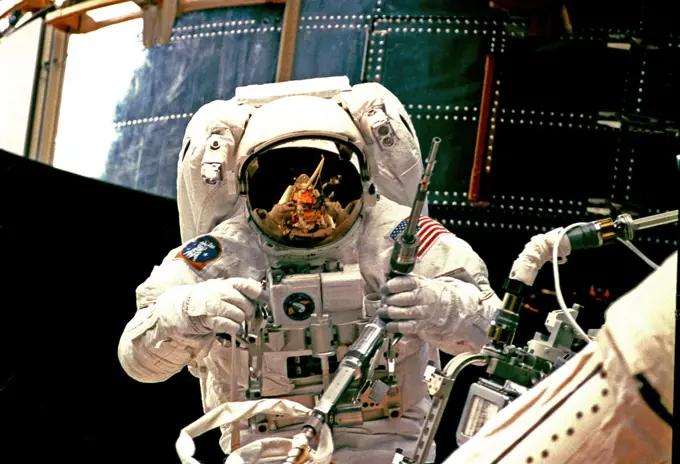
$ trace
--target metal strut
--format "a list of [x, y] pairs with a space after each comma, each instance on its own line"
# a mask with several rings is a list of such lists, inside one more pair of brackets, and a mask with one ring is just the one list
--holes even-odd
[[488, 363], [489, 356], [471, 352], [455, 356], [445, 367], [443, 372], [436, 369], [430, 360], [424, 374], [425, 381], [427, 382], [429, 394], [433, 397], [431, 406], [419, 435], [412, 459], [404, 456], [402, 448], [397, 450], [392, 464], [423, 464], [427, 458], [435, 435], [448, 402], [451, 391], [457, 377], [464, 368], [473, 363], [478, 362]]

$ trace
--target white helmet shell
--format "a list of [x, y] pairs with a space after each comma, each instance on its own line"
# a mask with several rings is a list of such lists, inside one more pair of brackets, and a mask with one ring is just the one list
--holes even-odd
[[349, 114], [334, 100], [311, 96], [291, 96], [275, 100], [264, 105], [255, 111], [248, 122], [247, 126], [237, 150], [237, 165], [240, 172], [246, 159], [274, 145], [299, 139], [329, 139], [352, 144], [362, 157], [365, 180], [370, 180], [370, 173], [377, 170], [375, 160], [365, 159], [364, 150], [365, 143], [362, 135]]

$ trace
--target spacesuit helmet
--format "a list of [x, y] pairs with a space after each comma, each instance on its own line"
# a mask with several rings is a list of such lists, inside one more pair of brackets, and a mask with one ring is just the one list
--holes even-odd
[[[239, 216], [245, 203], [244, 197], [239, 197], [239, 167], [252, 148], [273, 139], [304, 131], [339, 135], [341, 139], [352, 141], [363, 153], [370, 167], [370, 181], [381, 194], [402, 205], [411, 206], [424, 169], [415, 130], [405, 109], [396, 96], [378, 83], [364, 83], [351, 86], [347, 77], [331, 77], [252, 85], [237, 88], [235, 97], [227, 101], [217, 100], [204, 105], [195, 112], [187, 126], [178, 159], [177, 182], [177, 196], [181, 237], [183, 242], [210, 231], [226, 219]], [[276, 99], [283, 99], [286, 107], [271, 111]], [[251, 129], [241, 144], [241, 139], [247, 127]], [[311, 100], [300, 101], [301, 96], [316, 97]], [[269, 126], [253, 121], [273, 121]], [[372, 198], [364, 194], [364, 204]]]
[[308, 96], [293, 96], [279, 99], [262, 106], [251, 116], [239, 147], [240, 155], [239, 182], [241, 195], [245, 197], [248, 215], [260, 234], [270, 244], [285, 250], [318, 250], [337, 243], [353, 229], [363, 211], [375, 204], [377, 193], [371, 179], [368, 162], [362, 150], [363, 140], [360, 133], [345, 110], [333, 100]]
[[282, 246], [297, 248], [314, 248], [332, 243], [345, 235], [356, 222], [363, 207], [362, 196], [363, 192], [358, 157], [352, 148], [337, 141], [327, 139], [309, 138], [279, 143], [260, 152], [243, 167], [248, 211], [251, 219], [266, 238]]

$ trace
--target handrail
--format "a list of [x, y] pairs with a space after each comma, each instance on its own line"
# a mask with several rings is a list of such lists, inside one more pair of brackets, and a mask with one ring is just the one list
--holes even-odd
[[[45, 17], [46, 24], [65, 32], [82, 34], [90, 32], [112, 25], [142, 17], [143, 12], [140, 3], [145, 4], [156, 3], [161, 6], [165, 0], [86, 0], [86, 1], [58, 9], [48, 13]], [[178, 0], [177, 15], [200, 10], [263, 4], [285, 4], [276, 74], [276, 82], [288, 81], [292, 79], [294, 57], [296, 45], [301, 0]], [[9, 2], [10, 6], [0, 11], [0, 19], [14, 11], [19, 10], [26, 11], [43, 9], [51, 5], [53, 0], [0, 0], [0, 8]]]
[[0, 19], [2, 19], [15, 11], [20, 10], [26, 12], [28, 11], [32, 12], [41, 10], [53, 4], [51, 0], [2, 0], [0, 3]]
[[[76, 33], [87, 33], [107, 26], [142, 17], [142, 9], [132, 0], [88, 0], [87, 1], [51, 12], [46, 17], [46, 23], [65, 32]], [[199, 10], [273, 3], [277, 4], [286, 3], [286, 0], [179, 0], [178, 14]], [[127, 3], [128, 8], [109, 9], [109, 14], [91, 14], [93, 11]], [[163, 0], [151, 0], [161, 5]]]

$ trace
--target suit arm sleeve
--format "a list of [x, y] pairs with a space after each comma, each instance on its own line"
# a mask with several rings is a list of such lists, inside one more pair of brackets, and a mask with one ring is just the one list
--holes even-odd
[[488, 342], [487, 332], [501, 304], [500, 300], [489, 284], [489, 276], [487, 268], [480, 256], [466, 242], [452, 234], [440, 236], [438, 241], [428, 253], [418, 267], [426, 271], [420, 274], [433, 279], [443, 285], [442, 297], [444, 306], [448, 308], [446, 322], [439, 331], [428, 331], [422, 335], [425, 341], [450, 354], [456, 355], [468, 351], [477, 351]]
[[125, 327], [118, 344], [118, 359], [125, 372], [135, 380], [146, 383], [162, 382], [178, 372], [195, 358], [206, 343], [203, 337], [188, 337], [179, 333], [172, 322], [167, 320], [172, 315], [181, 313], [182, 305], [186, 304], [192, 290], [199, 280], [197, 274], [182, 262], [173, 259], [178, 250], [174, 250], [165, 259], [161, 265], [155, 267], [150, 277], [136, 289], [136, 297], [137, 311]]

